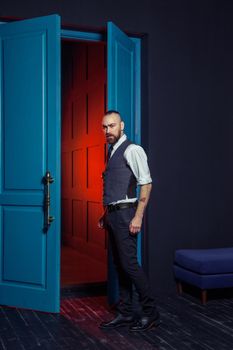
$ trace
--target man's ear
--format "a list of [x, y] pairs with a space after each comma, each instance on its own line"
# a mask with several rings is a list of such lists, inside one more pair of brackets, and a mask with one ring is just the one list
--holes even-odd
[[121, 131], [125, 130], [124, 129], [124, 123], [125, 122], [121, 121]]

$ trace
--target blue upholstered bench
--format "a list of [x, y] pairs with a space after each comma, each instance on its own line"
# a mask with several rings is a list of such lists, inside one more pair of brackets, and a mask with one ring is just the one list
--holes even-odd
[[207, 300], [207, 290], [209, 289], [233, 287], [233, 248], [219, 248], [215, 249], [180, 249], [175, 252], [174, 265], [174, 272], [179, 294], [182, 294], [182, 282], [185, 282], [191, 285], [193, 285], [201, 289], [201, 299], [203, 304], [205, 304]]

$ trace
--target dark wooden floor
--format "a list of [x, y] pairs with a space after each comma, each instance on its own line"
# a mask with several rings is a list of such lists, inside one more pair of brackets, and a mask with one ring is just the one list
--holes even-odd
[[198, 299], [186, 295], [185, 298], [174, 295], [157, 297], [158, 308], [161, 314], [162, 323], [157, 329], [153, 329], [143, 334], [132, 334], [125, 328], [109, 331], [100, 330], [97, 325], [103, 320], [107, 319], [112, 316], [106, 304], [106, 296], [79, 297], [72, 291], [63, 294], [60, 315], [43, 313], [5, 307], [0, 307], [0, 349], [14, 350], [27, 349], [63, 349], [90, 350], [94, 349], [111, 350], [134, 350], [148, 350], [152, 349], [167, 350], [173, 349], [180, 350], [196, 349], [219, 350], [233, 350], [233, 298], [213, 299], [205, 306], [201, 305]]

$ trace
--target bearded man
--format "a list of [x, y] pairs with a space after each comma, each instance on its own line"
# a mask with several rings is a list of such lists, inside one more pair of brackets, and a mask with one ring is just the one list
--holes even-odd
[[[112, 320], [100, 323], [100, 328], [105, 329], [111, 329], [122, 326], [130, 326], [130, 331], [137, 332], [145, 331], [149, 329], [153, 326], [157, 326], [160, 322], [159, 314], [156, 308], [155, 302], [151, 292], [149, 284], [145, 274], [137, 259], [137, 235], [141, 229], [144, 212], [149, 199], [152, 186], [152, 182], [145, 152], [142, 147], [129, 141], [124, 133], [124, 123], [118, 111], [110, 110], [104, 116], [102, 122], [102, 127], [105, 134], [107, 143], [110, 145], [109, 149], [107, 165], [103, 177], [104, 183], [103, 202], [105, 210], [103, 215], [100, 219], [98, 224], [100, 228], [107, 228], [113, 255], [113, 260], [117, 270], [119, 281], [120, 302], [117, 306], [117, 314]], [[138, 294], [142, 310], [141, 317], [135, 321], [132, 308], [132, 290], [133, 284]], [[139, 199], [137, 199], [137, 185], [140, 188]]]

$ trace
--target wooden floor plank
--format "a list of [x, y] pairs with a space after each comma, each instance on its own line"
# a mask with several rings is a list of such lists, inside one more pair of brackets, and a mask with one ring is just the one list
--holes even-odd
[[35, 349], [94, 350], [190, 350], [233, 350], [233, 298], [226, 298], [211, 300], [204, 307], [196, 298], [189, 296], [182, 297], [175, 295], [160, 296], [156, 298], [162, 321], [160, 326], [141, 334], [130, 333], [127, 327], [109, 331], [99, 329], [100, 322], [110, 319], [113, 315], [112, 311], [108, 308], [106, 296], [90, 296], [80, 297], [77, 292], [70, 292], [62, 298], [60, 314], [51, 314], [0, 306], [0, 350], [31, 350]]

